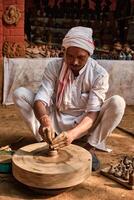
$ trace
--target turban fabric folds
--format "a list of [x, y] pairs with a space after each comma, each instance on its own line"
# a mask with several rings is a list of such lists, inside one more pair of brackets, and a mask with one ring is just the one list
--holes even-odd
[[94, 51], [94, 44], [92, 36], [93, 32], [93, 30], [91, 28], [79, 26], [77, 27], [75, 27], [71, 28], [65, 36], [63, 40], [62, 45], [66, 50], [67, 48], [72, 46], [81, 48], [89, 52], [90, 55], [92, 55]]

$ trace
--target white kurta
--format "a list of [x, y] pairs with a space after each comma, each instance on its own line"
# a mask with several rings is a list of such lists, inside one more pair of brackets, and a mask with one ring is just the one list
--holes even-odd
[[60, 111], [57, 111], [56, 107], [56, 103], [57, 81], [60, 71], [62, 63], [62, 59], [55, 60], [49, 63], [45, 70], [42, 82], [42, 85], [35, 97], [35, 101], [38, 100], [42, 100], [50, 107], [52, 119], [53, 119], [54, 127], [57, 133], [68, 130], [76, 126], [87, 112], [93, 111], [95, 112], [100, 111], [101, 106], [105, 99], [106, 93], [108, 89], [108, 80], [109, 76], [106, 70], [99, 65], [96, 61], [91, 58], [89, 58], [86, 64], [80, 71], [79, 76], [75, 77], [72, 72], [71, 77], [71, 82], [64, 91], [63, 100], [61, 104]]

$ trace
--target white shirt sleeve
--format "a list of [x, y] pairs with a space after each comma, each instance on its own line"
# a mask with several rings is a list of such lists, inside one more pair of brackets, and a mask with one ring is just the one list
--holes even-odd
[[42, 81], [41, 86], [38, 91], [35, 97], [34, 101], [40, 100], [44, 102], [49, 106], [50, 106], [53, 95], [54, 95], [56, 82], [58, 75], [61, 64], [62, 63], [55, 61], [51, 61], [53, 62], [48, 63], [47, 67], [45, 69]]
[[86, 110], [87, 112], [92, 111], [100, 111], [101, 106], [104, 101], [106, 97], [106, 94], [108, 90], [109, 86], [109, 77], [108, 73], [104, 73], [106, 74], [100, 74], [95, 81], [92, 87], [90, 92], [87, 106], [87, 110]]

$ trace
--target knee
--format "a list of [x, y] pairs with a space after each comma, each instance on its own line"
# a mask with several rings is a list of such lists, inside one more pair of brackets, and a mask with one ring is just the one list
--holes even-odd
[[16, 102], [17, 99], [21, 99], [21, 97], [25, 94], [27, 89], [23, 87], [18, 87], [20, 88], [15, 89], [12, 95], [13, 100]]
[[118, 113], [124, 113], [126, 105], [124, 98], [122, 98], [122, 97], [118, 95], [115, 95], [111, 97], [111, 101], [112, 109]]
[[32, 90], [22, 87], [20, 87], [15, 90], [14, 91], [12, 97], [14, 102], [17, 106], [22, 107], [22, 105], [27, 104], [31, 105], [29, 106], [33, 106], [33, 105], [35, 94]]

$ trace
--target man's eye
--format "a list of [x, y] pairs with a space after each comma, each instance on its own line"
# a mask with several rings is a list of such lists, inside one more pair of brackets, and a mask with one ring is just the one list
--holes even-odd
[[85, 58], [86, 57], [81, 57], [83, 56], [77, 58], [80, 60], [84, 60]]
[[67, 55], [68, 58], [73, 58], [73, 56], [71, 55]]

